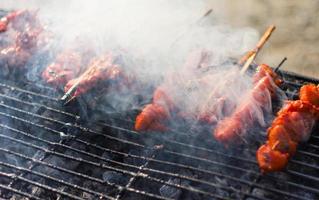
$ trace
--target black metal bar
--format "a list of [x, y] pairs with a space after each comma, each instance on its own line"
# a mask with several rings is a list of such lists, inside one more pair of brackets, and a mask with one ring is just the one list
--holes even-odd
[[13, 179], [17, 179], [21, 181], [25, 182], [31, 185], [33, 185], [46, 190], [57, 193], [58, 194], [65, 196], [72, 199], [80, 200], [84, 200], [84, 199], [71, 194], [66, 193], [59, 190], [42, 184], [22, 177], [10, 174], [4, 173], [5, 172], [0, 172], [0, 176], [1, 176]]
[[100, 198], [100, 197], [104, 197], [104, 198], [113, 200], [115, 199], [111, 197], [95, 191], [73, 184], [71, 184], [67, 182], [61, 180], [45, 174], [38, 172], [25, 168], [2, 162], [0, 160], [0, 165], [17, 170], [27, 173], [35, 175], [39, 177], [45, 178], [45, 179], [56, 182], [62, 185], [65, 185], [72, 188], [77, 190], [81, 190], [88, 193]]
[[[145, 163], [140, 166], [139, 165], [139, 169], [137, 173], [142, 173], [143, 170], [147, 165], [148, 167], [149, 161], [150, 160], [144, 159]], [[137, 176], [132, 176], [129, 180], [125, 186], [125, 188], [130, 187], [137, 178]], [[124, 192], [124, 188], [121, 188], [116, 196], [116, 200], [118, 200], [123, 196]], [[151, 157], [153, 158], [155, 157], [155, 153], [156, 153], [154, 149], [151, 154], [152, 154]]]
[[[154, 178], [144, 173], [137, 173], [126, 170], [120, 169], [113, 167], [104, 165], [101, 165], [97, 163], [83, 159], [76, 158], [74, 157], [59, 153], [48, 150], [30, 143], [7, 136], [0, 134], [0, 137], [22, 144], [47, 152], [52, 155], [56, 155], [57, 156], [74, 160], [80, 162], [92, 165], [100, 168], [104, 168], [110, 170], [126, 174], [131, 176], [147, 178], [153, 181], [158, 182], [165, 184], [165, 180], [164, 182], [160, 179]], [[120, 165], [137, 169], [139, 169], [140, 168], [133, 165], [123, 163], [115, 161], [94, 155], [94, 154], [87, 153], [85, 154], [90, 155], [107, 162], [111, 162]], [[184, 186], [182, 186], [179, 188], [191, 191], [195, 191], [204, 195], [207, 195], [213, 197], [216, 195], [203, 191]], [[218, 186], [222, 189], [224, 189], [229, 190], [231, 188], [223, 187], [225, 188]], [[162, 172], [161, 174], [171, 175], [172, 174], [168, 173]], [[205, 183], [205, 182], [198, 180], [197, 179], [198, 182]], [[180, 177], [176, 175], [174, 176], [181, 178], [186, 178], [184, 177]], [[166, 182], [168, 183], [168, 185], [172, 183]]]
[[[95, 134], [100, 135], [112, 140], [115, 140], [122, 143], [123, 142], [137, 147], [146, 149], [150, 147], [134, 142], [122, 139], [101, 133], [85, 127], [75, 124], [70, 124], [54, 119], [46, 117], [42, 117], [39, 115], [25, 111], [22, 113], [48, 121], [62, 125], [69, 125], [77, 128], [81, 130], [81, 134]], [[152, 181], [152, 177], [148, 176], [145, 172], [160, 173], [158, 174], [164, 173], [166, 175], [183, 179], [189, 180], [188, 177], [193, 183], [192, 177], [190, 177], [154, 169], [149, 168], [148, 169], [146, 165], [143, 169], [138, 171], [138, 172], [130, 176], [137, 177], [146, 178]], [[202, 151], [211, 152], [215, 154], [243, 161], [248, 162], [255, 165], [257, 161], [243, 158], [237, 158], [218, 151], [213, 150], [202, 147], [197, 148], [192, 145], [188, 146], [189, 145], [182, 142], [168, 140], [163, 142], [169, 141], [173, 144], [175, 142], [185, 147], [193, 149], [199, 149]], [[144, 159], [148, 162], [155, 162], [169, 164], [173, 166], [193, 168], [194, 171], [205, 172], [205, 170], [199, 169], [194, 167], [176, 163], [172, 163], [148, 157], [138, 156], [127, 154], [128, 156], [132, 156], [140, 159]], [[125, 155], [125, 153], [109, 149], [104, 148], [76, 138], [72, 141], [80, 142], [87, 145], [96, 147], [95, 148], [114, 153]], [[290, 174], [308, 179], [315, 181], [319, 181], [319, 179], [315, 177], [302, 173], [294, 171], [288, 169], [287, 171], [289, 175]], [[97, 155], [88, 153], [71, 147], [67, 149], [107, 162], [113, 161], [112, 163], [117, 164], [112, 160], [106, 161], [102, 159]], [[54, 133], [60, 134], [60, 132], [54, 129], [49, 128], [40, 124], [34, 123], [27, 120], [22, 121]], [[317, 189], [291, 182], [287, 181], [287, 184], [296, 187], [303, 188], [310, 191], [314, 193], [318, 193]], [[319, 167], [309, 164], [305, 163], [301, 161], [296, 160], [292, 160], [291, 163], [300, 165], [317, 170]], [[169, 154], [175, 155], [175, 154], [187, 159], [190, 155], [185, 154], [173, 151], [169, 151], [164, 148], [163, 152]], [[135, 132], [124, 128], [123, 128], [110, 125], [109, 127], [118, 130], [122, 131], [128, 134], [139, 134]], [[14, 108], [14, 107], [4, 104], [0, 105], [8, 109], [14, 110], [15, 112], [19, 112], [24, 110]], [[317, 155], [309, 152], [302, 151], [297, 152], [311, 157], [319, 158]], [[278, 190], [280, 194], [300, 199], [304, 199], [306, 197], [300, 197], [300, 196], [288, 193], [287, 195]], [[12, 115], [4, 113], [0, 113], [2, 115], [17, 120], [22, 119]], [[205, 162], [212, 163], [212, 160], [209, 159], [199, 158], [199, 160]], [[258, 183], [247, 181], [247, 185], [253, 185], [258, 187]], [[24, 101], [13, 97], [12, 96], [11, 100], [16, 100], [20, 103], [25, 103]], [[272, 177], [276, 180], [280, 180], [280, 178], [271, 175], [267, 175], [267, 177]], [[261, 174], [258, 172], [252, 171], [250, 173], [258, 176]], [[239, 167], [234, 169], [239, 170], [244, 172], [244, 168]], [[30, 106], [38, 106], [29, 102], [28, 102], [26, 103]], [[226, 167], [234, 167], [236, 166], [228, 165], [226, 163]], [[165, 180], [158, 179], [158, 180], [154, 182], [160, 182]], [[317, 136], [312, 136], [312, 138], [319, 139]], [[217, 172], [207, 171], [212, 174]], [[225, 175], [217, 173], [220, 176], [225, 176]], [[276, 189], [271, 192], [277, 193]], [[59, 144], [53, 144], [54, 147]], [[137, 169], [139, 167], [132, 165]], [[63, 144], [61, 147], [66, 148]], [[32, 139], [38, 138], [34, 136]], [[138, 192], [144, 193], [144, 191], [140, 191]], [[266, 190], [268, 188], [261, 188]], [[247, 196], [250, 196], [249, 192]], [[213, 161], [217, 163], [219, 162]], [[286, 184], [286, 180], [284, 180]], [[105, 166], [101, 167], [104, 168]]]
[[0, 97], [12, 100], [23, 104], [36, 107], [41, 108], [45, 108], [45, 109], [50, 111], [53, 112], [60, 114], [61, 114], [71, 117], [75, 119], [79, 119], [80, 117], [80, 116], [72, 114], [73, 113], [70, 113], [54, 108], [41, 104], [34, 102], [29, 102], [21, 100], [17, 98], [1, 94], [0, 93]]
[[[19, 153], [12, 151], [6, 149], [0, 148], [0, 151], [5, 152], [12, 155], [22, 158], [26, 160], [32, 160], [32, 161], [37, 163], [40, 165], [46, 166], [59, 171], [67, 173], [71, 175], [80, 177], [100, 184], [107, 185], [112, 187], [116, 187], [118, 189], [122, 188], [123, 186], [105, 181], [101, 179], [100, 179], [90, 176], [80, 173], [70, 170], [57, 166], [47, 162], [37, 160]], [[127, 187], [126, 190], [139, 194], [142, 194], [149, 197], [154, 198], [166, 200], [171, 200], [168, 198], [166, 198], [153, 194], [142, 191], [137, 190], [133, 188]]]
[[284, 57], [284, 58], [278, 65], [275, 69], [274, 72], [277, 72], [283, 64], [287, 59], [287, 57]]
[[0, 188], [4, 190], [9, 191], [13, 193], [18, 194], [25, 197], [30, 198], [32, 200], [41, 200], [41, 198], [35, 196], [27, 193], [23, 192], [11, 187], [1, 184], [0, 183]]
[[[92, 132], [92, 131], [92, 130], [87, 129], [83, 127], [80, 127], [81, 129], [85, 131], [89, 131]], [[120, 130], [129, 131], [131, 131], [126, 129], [121, 128], [120, 129]], [[221, 163], [215, 162], [215, 164], [219, 164]], [[118, 127], [112, 126], [113, 128], [117, 128]], [[228, 167], [232, 167], [233, 168], [232, 166], [228, 166]], [[101, 135], [106, 136], [104, 134]], [[93, 131], [93, 132], [96, 133], [96, 132]], [[143, 147], [145, 147], [144, 145]], [[100, 133], [99, 132], [99, 134], [100, 134]]]
[[[147, 174], [143, 173], [137, 173], [130, 171], [117, 168], [109, 166], [109, 165], [102, 164], [80, 158], [76, 158], [62, 153], [54, 152], [39, 146], [20, 140], [7, 136], [0, 134], [0, 137], [10, 140], [17, 143], [21, 144], [40, 150], [44, 151], [50, 154], [72, 160], [82, 163], [88, 164], [99, 168], [110, 170], [125, 174], [131, 176], [135, 176], [140, 177], [151, 180], [152, 181], [171, 186], [185, 190], [192, 192], [195, 192], [203, 195], [212, 197], [220, 199], [229, 199], [211, 193], [193, 188], [188, 186], [184, 186], [179, 184], [174, 184], [164, 180], [158, 178], [152, 177]], [[121, 164], [126, 166], [130, 166], [134, 167], [132, 165], [121, 163]], [[103, 160], [107, 160], [109, 159], [105, 159]], [[117, 161], [113, 161], [111, 162], [115, 162]], [[119, 163], [120, 165], [120, 162], [116, 162]]]
[[57, 98], [51, 97], [49, 96], [37, 93], [26, 90], [13, 86], [8, 85], [3, 83], [0, 83], [0, 87], [4, 87], [9, 89], [13, 91], [17, 91], [29, 94], [35, 96], [39, 97], [52, 101], [58, 102], [60, 100]]
[[[154, 173], [158, 173], [161, 174], [168, 175], [179, 178], [189, 180], [195, 182], [199, 182], [197, 179], [194, 179], [190, 177], [182, 176], [178, 174], [173, 174], [168, 172], [158, 171], [160, 170], [155, 170], [147, 168], [144, 169], [144, 171], [149, 171]], [[69, 150], [73, 150], [77, 152], [79, 152], [83, 154], [89, 155], [91, 155], [85, 152], [80, 151], [76, 149], [71, 148], [64, 145], [58, 144], [55, 145], [59, 145], [69, 149]], [[99, 158], [97, 159], [105, 160], [109, 162], [112, 162], [118, 164], [123, 165], [123, 163], [119, 163], [111, 160], [101, 158], [94, 155], [92, 156]], [[216, 185], [212, 184], [208, 183], [210, 182], [201, 181], [200, 182], [200, 183], [210, 185], [214, 187], [216, 187]], [[127, 166], [135, 168], [139, 168], [138, 167], [126, 164], [124, 165]], [[272, 190], [273, 192], [282, 193], [281, 191]], [[152, 159], [144, 158], [151, 161], [157, 161], [154, 159]], [[239, 179], [234, 179], [234, 178], [232, 179], [240, 182], [243, 182]], [[249, 182], [248, 182], [249, 185], [253, 184]], [[35, 139], [37, 139], [37, 137], [32, 137]], [[247, 194], [245, 195], [252, 196], [248, 194]], [[42, 138], [41, 141], [44, 141]], [[208, 172], [210, 171], [206, 171], [204, 172]], [[22, 133], [24, 132], [19, 131]], [[257, 185], [256, 185], [257, 187], [259, 186]], [[288, 195], [287, 193], [286, 195]], [[52, 143], [51, 144], [52, 146]], [[197, 170], [198, 172], [198, 169]]]

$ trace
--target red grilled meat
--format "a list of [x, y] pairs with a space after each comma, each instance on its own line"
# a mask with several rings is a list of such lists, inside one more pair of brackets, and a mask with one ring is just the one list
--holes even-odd
[[114, 63], [115, 56], [111, 54], [106, 55], [92, 60], [89, 65], [83, 73], [78, 77], [69, 81], [68, 82], [65, 87], [65, 92], [67, 92], [71, 87], [75, 85], [76, 87], [73, 97], [79, 96], [87, 92], [93, 88], [99, 87], [100, 83], [103, 87], [108, 86], [114, 86], [117, 88], [126, 87], [130, 85], [130, 81], [124, 72], [122, 68], [118, 65]]
[[142, 111], [136, 118], [135, 126], [135, 130], [140, 131], [145, 131], [149, 130], [158, 131], [166, 131], [167, 127], [165, 126], [164, 122], [170, 118], [170, 114], [168, 109], [162, 105], [161, 105], [153, 103], [145, 106]]
[[33, 11], [25, 10], [17, 10], [19, 11], [14, 11], [8, 14], [0, 19], [0, 32], [3, 32], [7, 30], [10, 23], [11, 24], [12, 24], [13, 29], [20, 32], [24, 31], [26, 28], [26, 26], [31, 26], [31, 28], [39, 27], [39, 24], [37, 18], [37, 12]]
[[264, 125], [263, 118], [263, 112], [271, 112], [271, 98], [275, 93], [276, 85], [281, 83], [280, 79], [272, 72], [271, 68], [266, 65], [260, 65], [257, 72], [253, 77], [254, 85], [253, 89], [244, 97], [242, 102], [238, 105], [234, 112], [228, 117], [218, 123], [213, 133], [215, 139], [224, 144], [227, 145], [233, 142], [238, 141], [243, 138], [248, 129], [257, 121], [262, 125]]
[[24, 67], [28, 60], [30, 59], [37, 48], [37, 39], [40, 33], [41, 32], [29, 29], [26, 29], [26, 30], [22, 32], [17, 34], [15, 44], [12, 46], [2, 49], [0, 53], [0, 57], [1, 63], [9, 68], [20, 68]]
[[75, 78], [79, 75], [82, 70], [83, 63], [81, 61], [81, 55], [77, 53], [71, 51], [67, 51], [57, 55], [57, 56], [54, 62], [47, 66], [47, 68], [43, 71], [42, 76], [43, 79], [48, 83], [54, 86], [63, 86], [70, 80]]
[[288, 102], [278, 113], [270, 128], [268, 130], [268, 139], [266, 143], [259, 148], [256, 154], [258, 163], [260, 168], [263, 172], [268, 172], [279, 171], [285, 168], [291, 156], [293, 156], [296, 150], [298, 143], [308, 140], [311, 132], [319, 116], [319, 93], [318, 86], [311, 84], [301, 87], [299, 96], [300, 100]]
[[165, 122], [171, 118], [170, 114], [175, 108], [174, 103], [173, 105], [173, 100], [165, 93], [163, 88], [159, 87], [155, 91], [153, 95], [153, 99], [152, 103], [145, 106], [140, 114], [137, 116], [135, 124], [135, 130], [142, 132], [143, 131], [162, 131], [162, 132], [167, 130], [167, 127], [165, 126]]

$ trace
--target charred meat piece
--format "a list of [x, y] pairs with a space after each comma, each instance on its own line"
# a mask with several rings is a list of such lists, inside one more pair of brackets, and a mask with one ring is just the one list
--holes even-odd
[[37, 39], [40, 33], [40, 32], [27, 29], [27, 30], [18, 34], [17, 33], [15, 44], [12, 46], [2, 49], [0, 53], [0, 58], [2, 66], [6, 66], [9, 68], [23, 68], [28, 61], [32, 56], [32, 54], [36, 51], [37, 47]]
[[64, 89], [67, 94], [74, 87], [74, 92], [73, 97], [77, 97], [87, 92], [93, 88], [101, 87], [104, 88], [109, 88], [111, 87], [119, 89], [122, 87], [128, 87], [131, 80], [127, 77], [122, 68], [122, 67], [114, 63], [116, 57], [110, 53], [106, 55], [92, 60], [89, 65], [83, 73], [78, 77], [69, 81], [66, 85]]
[[165, 123], [169, 118], [170, 120], [170, 113], [175, 109], [174, 107], [173, 100], [165, 93], [163, 89], [159, 87], [155, 91], [153, 95], [153, 99], [152, 103], [145, 106], [142, 111], [136, 118], [135, 126], [135, 130], [142, 132], [145, 131], [161, 131], [163, 132], [167, 130], [167, 126], [166, 128]]
[[225, 116], [227, 116], [232, 113], [235, 107], [235, 104], [227, 98], [225, 97], [219, 97], [217, 98], [216, 98], [206, 106], [205, 107], [197, 116], [197, 120], [200, 122], [210, 124], [214, 124], [216, 123]]
[[271, 112], [271, 97], [274, 97], [276, 88], [276, 83], [279, 84], [281, 83], [277, 77], [267, 65], [260, 65], [257, 72], [253, 78], [254, 82], [254, 86], [242, 100], [242, 101], [231, 115], [218, 123], [213, 133], [215, 139], [227, 146], [228, 145], [243, 138], [248, 129], [256, 122], [263, 126], [265, 125], [263, 118], [264, 112]]
[[5, 16], [0, 19], [0, 32], [5, 32], [8, 28], [9, 24], [12, 24], [12, 28], [17, 31], [20, 32], [24, 31], [26, 27], [27, 26], [31, 26], [31, 28], [39, 27], [39, 24], [37, 18], [37, 12], [33, 11], [25, 10], [17, 10], [19, 11], [15, 11], [11, 12]]
[[319, 87], [313, 84], [308, 84], [306, 85], [305, 85], [300, 88], [300, 92], [299, 96], [300, 100], [308, 102], [315, 106], [319, 106]]
[[[259, 148], [256, 154], [257, 159], [260, 169], [264, 172], [268, 172], [279, 171], [285, 168], [289, 160], [295, 153], [298, 143], [303, 141], [307, 141], [316, 122], [318, 120], [319, 112], [318, 106], [313, 104], [309, 101], [298, 100], [296, 101], [290, 101], [278, 112], [277, 116], [268, 130], [268, 139], [266, 143]], [[316, 89], [308, 86], [304, 86], [303, 91], [309, 88]], [[300, 99], [304, 99], [304, 93], [300, 93]]]
[[168, 119], [170, 118], [169, 110], [165, 107], [161, 105], [153, 103], [145, 106], [142, 111], [136, 118], [135, 126], [135, 130], [142, 132], [143, 131], [150, 131], [148, 130], [157, 131], [161, 131], [163, 132], [167, 130], [167, 128], [163, 122]]
[[[214, 98], [208, 102], [208, 104], [204, 109], [200, 109], [202, 110], [198, 115], [197, 119], [201, 122], [207, 123], [210, 124], [214, 124], [216, 123], [226, 116], [228, 116], [233, 113], [236, 107], [236, 103], [227, 97], [219, 94], [213, 94]], [[276, 85], [281, 85], [282, 81], [276, 73], [274, 73], [272, 69], [268, 66], [264, 64], [260, 64], [262, 65], [258, 66], [257, 70], [253, 76], [253, 85], [257, 85], [260, 80], [264, 77], [266, 76], [270, 76], [272, 78]], [[255, 93], [256, 98], [259, 98], [256, 96], [260, 93]], [[263, 97], [259, 97], [261, 102]], [[264, 83], [259, 86], [263, 86], [261, 85], [266, 84], [268, 83]]]
[[57, 56], [54, 62], [47, 66], [45, 70], [44, 70], [42, 74], [42, 78], [49, 84], [55, 86], [60, 86], [64, 87], [66, 83], [72, 79], [76, 78], [80, 73], [82, 71], [82, 67], [84, 63], [81, 62], [81, 55], [77, 53], [71, 51], [67, 51], [57, 55]]

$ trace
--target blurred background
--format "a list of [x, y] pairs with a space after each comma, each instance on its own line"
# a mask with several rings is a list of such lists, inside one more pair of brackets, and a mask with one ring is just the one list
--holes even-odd
[[[319, 19], [319, 1], [309, 0], [270, 1], [264, 0], [243, 0], [239, 1], [227, 0], [201, 0], [207, 5], [207, 9], [212, 8], [213, 12], [208, 20], [217, 20], [222, 23], [229, 24], [235, 27], [250, 27], [256, 29], [261, 35], [269, 25], [274, 24], [277, 28], [257, 58], [257, 63], [266, 63], [272, 66], [278, 65], [283, 58], [287, 57], [288, 59], [283, 66], [282, 69], [299, 73], [308, 76], [319, 78], [319, 46]], [[30, 0], [29, 1], [23, 0], [11, 1], [13, 0], [0, 0], [0, 8], [9, 9], [23, 7], [23, 8], [34, 5], [45, 4], [55, 4], [54, 1]]]
[[218, 0], [207, 0], [207, 7], [213, 9], [213, 13], [218, 19], [233, 26], [238, 27], [248, 26], [257, 29], [260, 34], [264, 32], [268, 25], [275, 24], [277, 28], [258, 56], [257, 61], [263, 63], [267, 63], [275, 67], [284, 57], [288, 58], [282, 68], [286, 70], [297, 72], [309, 76], [319, 78], [319, 19], [319, 1], [305, 0], [274, 1], [262, 0], [255, 1], [253, 0], [243, 0], [239, 1], [227, 0], [222, 1]]

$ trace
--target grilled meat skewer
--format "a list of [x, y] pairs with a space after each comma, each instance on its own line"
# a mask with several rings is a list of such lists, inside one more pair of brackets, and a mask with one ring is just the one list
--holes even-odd
[[0, 61], [2, 65], [12, 69], [25, 67], [24, 66], [32, 56], [37, 49], [38, 45], [38, 38], [41, 32], [40, 30], [35, 30], [28, 28], [26, 30], [17, 34], [15, 44], [6, 48], [2, 49], [0, 52]]
[[137, 116], [135, 124], [135, 130], [140, 131], [145, 131], [149, 130], [158, 131], [165, 131], [168, 129], [165, 125], [165, 121], [169, 120], [171, 117], [170, 113], [175, 109], [175, 107], [173, 103], [173, 100], [166, 94], [162, 88], [157, 88], [154, 93], [152, 103], [145, 106], [140, 114]]
[[49, 84], [55, 86], [60, 86], [64, 87], [67, 82], [77, 77], [82, 72], [83, 68], [82, 66], [85, 65], [82, 61], [83, 60], [80, 54], [72, 51], [65, 51], [57, 56], [54, 62], [48, 65], [46, 68], [42, 73], [42, 78]]
[[126, 87], [130, 85], [130, 80], [126, 75], [120, 65], [114, 63], [115, 56], [109, 53], [101, 57], [92, 60], [89, 65], [86, 69], [79, 77], [72, 79], [68, 81], [64, 88], [65, 94], [61, 100], [65, 100], [71, 96], [75, 98], [85, 93], [94, 88], [98, 87], [99, 84], [104, 85], [110, 86], [114, 86], [119, 89], [124, 86]]
[[250, 92], [244, 97], [242, 102], [238, 105], [234, 112], [228, 117], [219, 122], [213, 132], [215, 139], [222, 143], [226, 145], [243, 138], [248, 129], [257, 121], [262, 125], [265, 125], [263, 121], [263, 112], [271, 112], [271, 97], [275, 96], [276, 87], [282, 83], [282, 81], [277, 74], [273, 72], [269, 66], [263, 64], [259, 66], [256, 72], [253, 77], [253, 84], [254, 86]]
[[278, 113], [270, 128], [268, 130], [268, 139], [266, 143], [259, 148], [256, 154], [258, 163], [260, 168], [263, 172], [268, 172], [279, 171], [285, 168], [289, 160], [295, 153], [298, 143], [305, 141], [307, 141], [314, 126], [319, 117], [319, 90], [317, 85], [309, 84], [301, 87], [299, 96], [300, 100], [288, 102]]
[[0, 19], [0, 33], [3, 32], [7, 31], [9, 24], [12, 24], [12, 28], [17, 31], [21, 33], [24, 29], [25, 31], [26, 26], [31, 26], [32, 30], [34, 28], [39, 28], [40, 26], [37, 19], [37, 13], [36, 11], [24, 10], [19, 10], [8, 13], [6, 16], [5, 16]]

